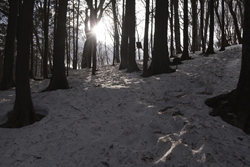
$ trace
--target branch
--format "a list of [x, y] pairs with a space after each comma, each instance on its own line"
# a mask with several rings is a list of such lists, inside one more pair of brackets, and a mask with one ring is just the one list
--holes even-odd
[[110, 0], [106, 5], [105, 7], [100, 10], [100, 14], [98, 18], [97, 19], [98, 22], [101, 20], [103, 13], [104, 10], [109, 6], [112, 1], [113, 0]]

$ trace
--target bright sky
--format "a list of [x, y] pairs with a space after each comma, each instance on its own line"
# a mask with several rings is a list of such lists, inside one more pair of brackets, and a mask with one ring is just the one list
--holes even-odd
[[107, 26], [103, 23], [105, 22], [101, 21], [94, 27], [93, 31], [96, 35], [97, 36], [97, 40], [101, 42], [105, 43], [105, 41], [109, 44], [113, 43], [112, 42], [112, 38], [111, 40], [109, 33], [108, 35]]

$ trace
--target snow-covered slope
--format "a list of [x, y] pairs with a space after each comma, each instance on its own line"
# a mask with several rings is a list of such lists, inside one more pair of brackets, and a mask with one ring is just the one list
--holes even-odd
[[[10, 166], [17, 167], [21, 166], [30, 167], [152, 167], [170, 166], [177, 167], [196, 167], [200, 166], [223, 167], [244, 167], [250, 166], [250, 137], [240, 130], [224, 122], [218, 117], [208, 116], [211, 109], [204, 105], [204, 99], [232, 90], [237, 84], [239, 73], [241, 57], [241, 46], [228, 47], [227, 50], [208, 57], [204, 57], [198, 54], [191, 54], [194, 60], [186, 61], [180, 65], [176, 73], [159, 75], [148, 78], [142, 78], [139, 73], [127, 73], [123, 71], [118, 71], [116, 67], [106, 66], [100, 67], [96, 76], [92, 76], [89, 70], [70, 71], [68, 79], [71, 89], [40, 93], [48, 84], [50, 80], [38, 81], [31, 81], [31, 87], [33, 102], [37, 111], [48, 114], [44, 119], [30, 126], [19, 129], [0, 129], [0, 167]], [[15, 93], [14, 89], [9, 91], [0, 91], [0, 124], [6, 120], [5, 114], [13, 108]]]

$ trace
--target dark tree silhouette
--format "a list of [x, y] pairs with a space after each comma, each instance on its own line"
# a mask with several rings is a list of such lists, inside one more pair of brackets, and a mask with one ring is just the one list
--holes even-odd
[[224, 5], [224, 0], [221, 0], [222, 10], [222, 14], [221, 19], [222, 17], [221, 22], [221, 32], [222, 30], [221, 34], [222, 32], [221, 41], [221, 47], [220, 51], [224, 51], [225, 49], [225, 23], [224, 19], [225, 15], [224, 17], [225, 12]]
[[23, 2], [20, 13], [18, 24], [18, 29], [19, 27], [18, 33], [17, 48], [16, 71], [16, 97], [13, 111], [8, 114], [8, 119], [6, 123], [0, 126], [2, 127], [11, 128], [18, 128], [29, 125], [35, 122], [41, 120], [42, 116], [35, 114], [31, 97], [29, 78], [29, 57], [30, 47], [32, 28], [33, 12], [34, 0], [23, 0]]
[[197, 4], [196, 0], [191, 0], [192, 8], [192, 49], [191, 49], [194, 54], [195, 52], [197, 41], [196, 41], [197, 39]]
[[209, 39], [209, 43], [208, 47], [206, 51], [206, 54], [213, 54], [215, 53], [214, 50], [213, 46], [214, 42], [214, 0], [210, 0], [209, 4], [210, 2], [210, 30]]
[[243, 43], [242, 42], [242, 39], [240, 30], [238, 25], [238, 21], [235, 10], [233, 8], [233, 2], [234, 1], [230, 0], [225, 1], [227, 2], [229, 9], [230, 12], [233, 18], [233, 19], [235, 30], [236, 36], [237, 34], [239, 44]]
[[116, 0], [112, 0], [112, 10], [113, 14], [114, 28], [114, 51], [113, 66], [116, 59], [117, 64], [118, 63], [120, 63], [119, 53], [120, 51], [119, 47], [121, 46], [119, 46], [120, 42], [119, 43], [120, 39], [118, 31], [118, 22], [117, 11]]
[[140, 70], [137, 65], [135, 59], [135, 0], [126, 0], [126, 10], [123, 22], [122, 42], [121, 43], [121, 61], [119, 69], [121, 70], [123, 69], [127, 69], [127, 72], [141, 71]]
[[91, 68], [91, 61], [92, 63], [91, 56], [91, 52], [92, 48], [91, 43], [91, 36], [89, 24], [89, 18], [90, 20], [88, 13], [88, 9], [85, 9], [85, 18], [84, 22], [85, 28], [84, 27], [86, 37], [86, 41], [85, 41], [83, 49], [82, 60], [81, 67], [84, 68]]
[[143, 72], [142, 76], [144, 77], [148, 77], [148, 69], [147, 71], [148, 65], [147, 65], [148, 63], [148, 49], [149, 51], [148, 46], [148, 39], [149, 23], [149, 7], [150, 1], [148, 0], [146, 0], [146, 6], [145, 21], [144, 39], [144, 50], [143, 65]]
[[[127, 69], [128, 63], [127, 64], [128, 58], [128, 36], [129, 30], [128, 32], [129, 24], [129, 20], [128, 15], [123, 14], [122, 32], [121, 47], [121, 62], [119, 68], [119, 70]], [[123, 8], [123, 13], [125, 13], [124, 6]], [[126, 0], [123, 0], [123, 7], [124, 5], [124, 1]]]
[[242, 50], [242, 56], [241, 69], [237, 87], [229, 93], [217, 96], [213, 98], [206, 100], [205, 102], [208, 106], [214, 108], [210, 115], [215, 116], [219, 116], [225, 121], [235, 126], [240, 128], [247, 133], [250, 133], [250, 102], [249, 104], [250, 98], [250, 70], [249, 66], [250, 62], [250, 10], [250, 0], [245, 0], [244, 3], [245, 4], [244, 23], [243, 43]]
[[129, 19], [129, 27], [128, 40], [128, 60], [127, 71], [130, 72], [140, 71], [140, 70], [137, 65], [135, 59], [136, 61], [135, 50], [136, 50], [135, 45], [135, 28], [136, 24], [135, 11], [135, 0], [127, 0], [126, 7], [126, 15], [128, 15]]
[[174, 16], [173, 11], [173, 5], [174, 1], [173, 3], [174, 0], [170, 0], [170, 34], [171, 32], [170, 41], [171, 39], [170, 44], [170, 57], [174, 57], [174, 37], [173, 34], [174, 36], [173, 23], [173, 14]]
[[[206, 13], [205, 16], [206, 17], [201, 18], [203, 20], [205, 18], [204, 23], [204, 31], [203, 36], [204, 34], [203, 42], [204, 40], [202, 47], [203, 53], [207, 52], [206, 51], [207, 38], [209, 22], [210, 18], [209, 20], [210, 16], [210, 0], [203, 0], [204, 5], [203, 8], [207, 7]], [[205, 13], [205, 8], [204, 11]]]
[[188, 44], [188, 0], [184, 0], [184, 24], [183, 35], [184, 33], [183, 38], [184, 48], [181, 58], [183, 60], [187, 60], [191, 59], [189, 55]]
[[166, 35], [167, 21], [166, 23], [167, 17], [167, 6], [168, 2], [164, 0], [156, 0], [156, 6], [155, 23], [155, 27], [154, 44], [154, 48], [152, 57], [152, 61], [148, 70], [148, 74], [149, 76], [154, 75], [165, 73], [170, 73], [176, 71], [169, 67], [168, 61], [169, 63], [169, 58], [167, 52]]
[[174, 24], [175, 40], [176, 50], [176, 54], [178, 54], [182, 53], [180, 41], [180, 30], [179, 15], [179, 10], [178, 12], [179, 3], [178, 5], [179, 0], [174, 0]]
[[15, 42], [15, 41], [17, 25], [18, 9], [19, 4], [19, 0], [10, 0], [9, 3], [9, 9], [8, 22], [7, 33], [4, 51], [4, 65], [2, 81], [0, 85], [0, 90], [7, 90], [13, 87], [14, 85], [13, 69], [14, 63]]
[[48, 0], [44, 0], [44, 16], [43, 14], [44, 18], [43, 17], [44, 21], [44, 26], [43, 24], [44, 28], [44, 47], [43, 64], [43, 74], [44, 78], [48, 78], [48, 48], [49, 50], [48, 41], [48, 31], [49, 15], [49, 5]]
[[69, 87], [67, 79], [65, 72], [65, 66], [64, 62], [65, 56], [65, 48], [66, 28], [66, 17], [68, 0], [59, 0], [58, 17], [57, 22], [57, 26], [55, 35], [54, 52], [53, 67], [53, 71], [49, 86], [43, 91], [50, 91], [60, 89], [68, 89]]
[[204, 32], [204, 20], [203, 22], [204, 18], [204, 0], [200, 0], [200, 34], [201, 40], [202, 52], [204, 55], [205, 51], [205, 47]]

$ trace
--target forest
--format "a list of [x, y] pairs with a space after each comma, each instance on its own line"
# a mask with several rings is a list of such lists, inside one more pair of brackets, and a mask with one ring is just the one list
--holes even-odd
[[[164, 166], [166, 162], [177, 163], [188, 166], [213, 165], [220, 161], [210, 154], [221, 156], [230, 150], [225, 149], [219, 153], [222, 141], [227, 139], [227, 144], [242, 151], [235, 155], [227, 155], [235, 158], [233, 165], [247, 166], [249, 160], [241, 156], [250, 152], [243, 150], [249, 142], [250, 125], [250, 1], [244, 0], [93, 0], [1, 0], [0, 7], [0, 129], [14, 144], [15, 142], [8, 133], [20, 130], [26, 135], [19, 137], [27, 140], [29, 133], [26, 128], [33, 132], [34, 142], [44, 149], [39, 141], [47, 147], [50, 136], [56, 144], [51, 146], [59, 149], [65, 144], [70, 152], [64, 152], [67, 157], [74, 156], [75, 162], [68, 160], [58, 161], [65, 155], [52, 156], [57, 160], [53, 164], [46, 155], [33, 155], [37, 149], [20, 142], [18, 148], [31, 147], [28, 153], [34, 166], [40, 160], [40, 165], [55, 166], [70, 162], [70, 166], [102, 166], [116, 166], [120, 164], [127, 166]], [[22, 152], [15, 151], [11, 154], [2, 152], [4, 165], [16, 164], [14, 166], [29, 164]], [[79, 134], [86, 137], [75, 138], [82, 142], [90, 142], [92, 147], [81, 148], [77, 144], [71, 148], [67, 143], [74, 145], [77, 141], [69, 142], [68, 137], [73, 138]], [[85, 157], [86, 164], [76, 155], [82, 149], [90, 153], [92, 149], [97, 152]], [[205, 138], [217, 136], [221, 130], [223, 135], [221, 140], [212, 139], [210, 143]], [[185, 161], [180, 162], [176, 156], [183, 152], [180, 150], [187, 150], [183, 154]], [[218, 166], [230, 166], [228, 161], [223, 159]], [[98, 153], [102, 155], [100, 162], [93, 162]], [[208, 145], [215, 145], [220, 142], [219, 147], [209, 150]], [[2, 144], [9, 145], [6, 138], [0, 140]], [[101, 142], [108, 141], [102, 146], [96, 138], [100, 137]], [[235, 134], [237, 146], [233, 146], [235, 140], [231, 134]], [[199, 142], [191, 143], [195, 138], [199, 138]], [[54, 130], [45, 133], [43, 128]], [[15, 156], [22, 160], [11, 161]], [[188, 161], [190, 154], [195, 161]], [[110, 158], [113, 156], [117, 157], [120, 161]], [[58, 139], [59, 135], [65, 139]], [[197, 111], [202, 112], [203, 117]], [[147, 136], [144, 140], [142, 136]]]

